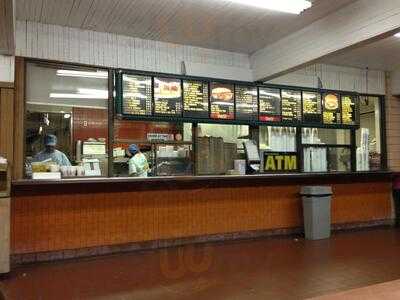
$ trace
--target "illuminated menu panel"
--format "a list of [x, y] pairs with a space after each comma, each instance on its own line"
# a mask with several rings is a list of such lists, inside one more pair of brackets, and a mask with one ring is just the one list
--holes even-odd
[[143, 116], [152, 114], [152, 78], [147, 76], [133, 75], [123, 74], [122, 80], [123, 86], [123, 113], [125, 114]]
[[314, 92], [310, 92], [306, 91], [308, 92], [303, 92], [303, 121], [306, 123], [321, 123], [322, 121], [322, 98], [320, 93]]
[[281, 94], [280, 89], [268, 88], [263, 88], [259, 87], [259, 121], [275, 122], [279, 122], [282, 120], [281, 113]]
[[236, 113], [236, 119], [241, 120], [257, 120], [258, 112], [258, 96], [257, 87], [245, 86], [236, 85], [235, 88]]
[[173, 115], [178, 116], [182, 114], [182, 100], [181, 81], [177, 79], [164, 78], [160, 78], [154, 77], [154, 110], [155, 114], [162, 115]]
[[324, 124], [339, 124], [341, 119], [340, 108], [340, 99], [338, 94], [332, 93], [325, 93], [323, 97], [323, 120]]
[[342, 96], [341, 100], [342, 106], [342, 123], [346, 125], [355, 125], [356, 123], [356, 119], [357, 99], [359, 99], [355, 96]]
[[282, 90], [282, 121], [289, 122], [297, 122], [301, 121], [301, 93], [300, 91], [288, 90]]
[[194, 118], [208, 118], [209, 114], [209, 90], [208, 83], [200, 81], [183, 81], [184, 101], [184, 116]]
[[211, 95], [210, 100], [211, 110], [210, 117], [213, 119], [218, 119], [233, 120], [235, 116], [234, 111], [235, 111], [234, 94], [234, 84], [227, 84], [212, 82], [211, 85]]

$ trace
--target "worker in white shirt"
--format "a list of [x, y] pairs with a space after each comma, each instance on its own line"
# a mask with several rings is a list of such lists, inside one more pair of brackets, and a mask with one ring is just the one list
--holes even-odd
[[128, 162], [129, 168], [129, 176], [134, 177], [148, 177], [149, 167], [148, 161], [143, 153], [141, 153], [137, 145], [133, 144], [128, 147], [127, 152], [128, 157], [130, 157]]

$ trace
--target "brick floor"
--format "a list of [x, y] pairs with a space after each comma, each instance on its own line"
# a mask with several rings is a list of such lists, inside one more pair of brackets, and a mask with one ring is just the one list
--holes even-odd
[[284, 237], [258, 240], [221, 243], [138, 252], [127, 254], [42, 264], [20, 266], [14, 269], [10, 277], [0, 281], [0, 289], [4, 294], [6, 299], [36, 300], [58, 299], [126, 299], [145, 300], [160, 299], [166, 300], [175, 299], [240, 299], [305, 299], [368, 286], [400, 279], [400, 229], [376, 229], [366, 231], [338, 233], [328, 240], [314, 241]]

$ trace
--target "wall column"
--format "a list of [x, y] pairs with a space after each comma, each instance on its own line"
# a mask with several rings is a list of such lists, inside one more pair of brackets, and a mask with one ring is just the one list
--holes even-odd
[[387, 145], [388, 163], [388, 167], [390, 170], [400, 172], [400, 96], [395, 96], [392, 92], [394, 88], [392, 84], [391, 75], [393, 75], [389, 72], [386, 72], [386, 100], [385, 104], [386, 108], [386, 115]]
[[[7, 158], [9, 166], [8, 171], [10, 173], [13, 165], [13, 147], [14, 101], [14, 90], [13, 83], [8, 83], [2, 82], [0, 85], [0, 155]], [[8, 273], [10, 270], [10, 208], [11, 204], [9, 190], [9, 185], [10, 175], [5, 175], [2, 172], [1, 176], [2, 186], [2, 190], [0, 193], [0, 273]], [[7, 188], [4, 192], [3, 188]]]

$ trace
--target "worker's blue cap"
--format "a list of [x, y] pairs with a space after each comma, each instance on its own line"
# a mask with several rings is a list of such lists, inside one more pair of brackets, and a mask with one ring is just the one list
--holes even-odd
[[128, 147], [128, 151], [133, 155], [137, 153], [138, 151], [139, 153], [139, 149], [137, 145], [133, 144], [132, 144]]
[[57, 144], [57, 137], [55, 135], [49, 134], [44, 137], [44, 142], [45, 146], [56, 146]]

